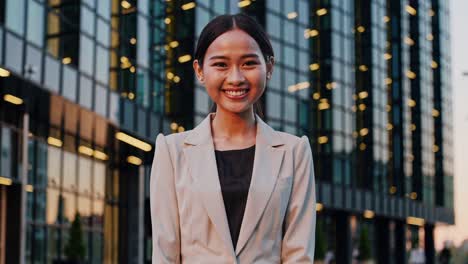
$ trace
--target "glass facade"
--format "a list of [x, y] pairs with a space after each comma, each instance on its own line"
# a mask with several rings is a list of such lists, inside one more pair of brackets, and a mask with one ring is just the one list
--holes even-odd
[[[65, 259], [71, 224], [79, 213], [82, 222], [86, 263], [151, 263], [151, 228], [149, 208], [149, 181], [154, 141], [158, 133], [178, 133], [193, 128], [209, 113], [212, 103], [203, 86], [196, 82], [192, 67], [195, 44], [204, 26], [216, 15], [241, 12], [251, 15], [266, 29], [274, 48], [276, 65], [273, 74], [261, 99], [266, 121], [275, 129], [298, 135], [308, 135], [313, 151], [317, 184], [318, 226], [316, 256], [333, 251], [338, 263], [348, 263], [358, 256], [364, 240], [370, 242], [369, 257], [380, 263], [404, 263], [412, 247], [424, 247], [430, 264], [434, 252], [432, 231], [436, 222], [453, 223], [453, 163], [450, 67], [449, 4], [441, 0], [303, 0], [291, 1], [269, 0], [241, 1], [233, 0], [0, 0], [0, 192], [9, 201], [16, 201], [3, 223], [9, 226], [5, 237], [14, 236], [22, 227], [14, 220], [25, 216], [24, 253], [27, 263], [50, 263]], [[21, 254], [12, 241], [7, 247], [9, 259]], [[20, 198], [24, 188], [26, 198], [23, 206]]]

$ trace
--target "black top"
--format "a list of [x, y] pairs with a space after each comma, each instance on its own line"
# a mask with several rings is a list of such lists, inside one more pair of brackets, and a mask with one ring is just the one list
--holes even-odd
[[252, 174], [255, 150], [255, 145], [248, 148], [235, 150], [215, 150], [218, 173], [228, 222], [234, 249], [235, 249], [239, 235], [248, 195]]

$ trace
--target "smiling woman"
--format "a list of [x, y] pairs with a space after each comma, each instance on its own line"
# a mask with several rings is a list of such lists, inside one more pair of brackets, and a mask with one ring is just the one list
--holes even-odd
[[160, 134], [157, 138], [150, 185], [151, 212], [153, 239], [153, 263], [180, 263], [186, 260], [197, 263], [313, 263], [315, 230], [315, 188], [311, 147], [307, 136], [299, 137], [273, 129], [263, 121], [258, 101], [264, 92], [267, 82], [271, 77], [274, 65], [274, 53], [267, 35], [255, 20], [244, 14], [220, 16], [209, 22], [200, 35], [193, 64], [197, 79], [204, 85], [209, 96], [215, 103], [213, 110], [199, 125], [192, 130], [166, 136]]

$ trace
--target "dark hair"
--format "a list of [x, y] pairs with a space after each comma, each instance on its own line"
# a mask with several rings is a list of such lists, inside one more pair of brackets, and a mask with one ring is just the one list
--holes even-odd
[[[274, 52], [268, 36], [260, 24], [256, 20], [249, 16], [244, 14], [235, 14], [233, 15], [221, 15], [216, 17], [207, 24], [202, 31], [198, 40], [195, 52], [194, 59], [198, 60], [200, 67], [202, 67], [205, 55], [208, 48], [215, 39], [221, 35], [233, 29], [239, 29], [245, 32], [256, 41], [266, 62], [271, 62], [271, 60], [274, 56]], [[254, 105], [254, 110], [262, 119], [263, 117], [262, 108], [259, 100]], [[211, 109], [211, 113], [216, 111], [216, 103], [214, 103]]]

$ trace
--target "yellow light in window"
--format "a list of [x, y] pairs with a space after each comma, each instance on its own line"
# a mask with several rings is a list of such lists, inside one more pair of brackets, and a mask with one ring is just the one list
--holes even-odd
[[319, 31], [315, 29], [308, 29], [304, 30], [304, 38], [308, 39], [308, 38], [317, 36], [318, 34], [319, 36]]
[[88, 156], [93, 156], [93, 149], [83, 145], [80, 145], [78, 149], [79, 153], [81, 153]]
[[368, 128], [362, 128], [361, 130], [360, 128], [359, 134], [362, 136], [366, 136], [368, 133]]
[[130, 72], [133, 73], [135, 73], [136, 69], [134, 66], [131, 66], [130, 68]]
[[390, 78], [385, 78], [385, 84], [388, 85], [392, 84], [392, 79]]
[[327, 9], [325, 8], [321, 8], [320, 10], [319, 8], [316, 12], [317, 15], [319, 16], [323, 16], [323, 15], [327, 14]]
[[124, 9], [128, 9], [132, 6], [131, 5], [128, 1], [124, 0], [122, 2], [121, 0], [121, 5]]
[[411, 38], [407, 36], [404, 40], [406, 44], [411, 46], [414, 45], [414, 40]]
[[171, 23], [171, 19], [169, 18], [165, 18], [164, 22], [166, 23], [164, 24], [168, 24], [167, 25]]
[[178, 58], [179, 63], [183, 63], [187, 62], [191, 60], [191, 55], [187, 54], [185, 55], [183, 55]]
[[166, 77], [170, 80], [174, 78], [174, 74], [171, 72], [167, 72]]
[[170, 127], [172, 130], [176, 130], [178, 128], [178, 124], [174, 122], [173, 121], [170, 125]]
[[135, 98], [135, 94], [131, 92], [129, 92], [128, 95], [128, 99], [133, 100]]
[[186, 11], [187, 10], [192, 9], [196, 7], [196, 3], [194, 2], [191, 2], [187, 3], [181, 6], [182, 9]]
[[414, 200], [417, 199], [417, 195], [418, 196], [416, 192], [411, 192], [410, 194], [410, 198]]
[[58, 147], [62, 147], [63, 143], [61, 140], [53, 137], [49, 136], [47, 140], [48, 144]]
[[438, 68], [438, 63], [437, 62], [433, 60], [431, 63], [431, 67], [434, 69]]
[[21, 105], [23, 102], [24, 101], [20, 98], [10, 94], [5, 94], [3, 99], [7, 102], [12, 103], [10, 104]]
[[317, 92], [313, 94], [313, 99], [318, 100], [320, 97], [320, 93]]
[[366, 91], [363, 91], [359, 92], [359, 97], [360, 99], [364, 99], [368, 97], [368, 92]]
[[418, 14], [417, 13], [416, 9], [413, 7], [409, 5], [406, 5], [406, 10], [409, 14], [414, 15]]
[[416, 125], [415, 124], [411, 124], [410, 129], [412, 130], [410, 131], [415, 131], [416, 129]]
[[320, 67], [318, 63], [314, 63], [309, 66], [309, 67], [311, 71], [315, 71], [319, 69]]
[[326, 88], [330, 90], [336, 88], [336, 82], [330, 82], [326, 84]]
[[388, 103], [386, 106], [385, 104], [385, 108], [386, 112], [390, 112], [391, 111], [391, 107]]
[[409, 99], [408, 101], [408, 105], [411, 107], [415, 107], [416, 105], [416, 101], [412, 99]]
[[94, 157], [101, 160], [107, 160], [108, 158], [108, 156], [103, 152], [96, 150], [95, 150], [93, 154]]
[[180, 81], [180, 77], [179, 76], [175, 76], [173, 79], [173, 80], [175, 83], [179, 83]]
[[371, 210], [365, 210], [363, 214], [364, 218], [371, 219], [375, 216], [375, 213]]
[[243, 0], [244, 1], [240, 1], [238, 4], [239, 7], [242, 8], [250, 5], [251, 3], [251, 1], [249, 0]]
[[425, 222], [426, 221], [422, 218], [414, 217], [410, 216], [406, 219], [407, 224], [411, 225], [422, 226], [420, 227], [424, 226]]
[[367, 71], [368, 69], [369, 68], [365, 65], [363, 64], [359, 66], [359, 70], [363, 72]]
[[10, 73], [9, 71], [5, 69], [0, 67], [0, 77], [7, 77], [11, 74]]
[[392, 57], [392, 55], [388, 53], [385, 53], [384, 55], [384, 59], [387, 60], [391, 59]]
[[302, 83], [298, 83], [293, 85], [288, 86], [288, 91], [290, 92], [294, 92], [298, 90], [306, 89], [310, 87], [310, 82], [300, 82]]
[[320, 136], [318, 139], [319, 144], [324, 144], [328, 142], [328, 137], [326, 136]]
[[363, 151], [366, 149], [366, 144], [365, 143], [361, 143], [359, 146], [359, 148], [362, 152]]
[[358, 98], [356, 94], [353, 94], [352, 97], [353, 100], [357, 100], [357, 98]]
[[435, 15], [435, 13], [433, 9], [430, 9], [429, 12], [429, 14], [431, 17]]
[[318, 212], [323, 210], [323, 204], [321, 203], [316, 203], [316, 211]]
[[363, 33], [365, 31], [365, 27], [363, 26], [359, 26], [358, 25], [357, 30], [359, 33]]
[[440, 113], [437, 109], [433, 109], [432, 111], [432, 115], [433, 117], [437, 117], [441, 114]]
[[387, 126], [386, 125], [388, 131], [392, 130], [393, 129], [393, 125], [390, 123], [388, 123]]
[[126, 134], [122, 132], [117, 132], [115, 136], [117, 139], [135, 147], [147, 152], [151, 150], [152, 148], [153, 147], [149, 144], [131, 136]]
[[384, 16], [383, 20], [386, 24], [387, 23], [390, 21], [390, 17], [386, 16]]
[[358, 105], [360, 111], [364, 111], [366, 109], [366, 105], [362, 103], [360, 105], [359, 103], [359, 107]]
[[434, 39], [433, 34], [432, 35], [431, 33], [427, 35], [426, 38], [427, 40], [432, 41]]
[[129, 61], [129, 59], [127, 57], [123, 56], [120, 58], [121, 63], [125, 63]]
[[137, 39], [133, 37], [130, 39], [130, 44], [135, 45], [137, 43]]
[[177, 130], [179, 132], [184, 132], [185, 130], [186, 129], [182, 126], [179, 126]]
[[127, 162], [134, 165], [138, 166], [142, 164], [142, 160], [139, 158], [135, 156], [128, 156], [127, 158]]
[[409, 161], [412, 162], [414, 161], [414, 155], [410, 154], [408, 157]]
[[391, 194], [395, 194], [397, 190], [396, 186], [391, 186], [389, 190], [389, 191]]
[[329, 109], [330, 108], [330, 104], [328, 103], [328, 99], [324, 98], [323, 97], [320, 101], [320, 103], [318, 105], [318, 109], [321, 110]]
[[65, 64], [70, 64], [72, 60], [71, 57], [65, 57], [62, 59], [62, 63]]
[[12, 185], [12, 180], [8, 178], [4, 177], [1, 177], [0, 175], [0, 185], [8, 185], [6, 186]]
[[433, 152], [435, 153], [439, 151], [439, 146], [437, 145], [433, 145]]
[[353, 131], [352, 133], [352, 137], [355, 138], [357, 138], [359, 134], [358, 133], [357, 131]]
[[169, 44], [169, 45], [171, 48], [175, 48], [179, 46], [179, 42], [177, 41], [171, 41]]
[[298, 13], [296, 12], [291, 12], [287, 14], [287, 18], [289, 19], [293, 19], [297, 17], [298, 15]]
[[31, 184], [27, 184], [25, 187], [25, 191], [28, 192], [32, 193], [34, 189], [32, 185]]
[[416, 73], [412, 72], [414, 71], [409, 70], [407, 71], [406, 72], [406, 76], [411, 79], [415, 79], [416, 77]]

